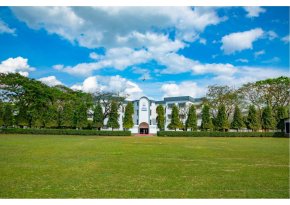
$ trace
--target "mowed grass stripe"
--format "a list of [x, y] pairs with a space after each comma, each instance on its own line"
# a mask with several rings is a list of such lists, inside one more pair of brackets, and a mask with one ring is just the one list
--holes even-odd
[[179, 138], [135, 137], [63, 136], [33, 135], [0, 135], [0, 198], [7, 198], [289, 198], [289, 139], [285, 138]]

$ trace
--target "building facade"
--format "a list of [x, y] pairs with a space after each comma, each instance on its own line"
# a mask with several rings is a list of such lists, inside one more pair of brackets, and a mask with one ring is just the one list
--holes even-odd
[[[198, 121], [198, 127], [201, 123], [200, 115], [201, 109], [200, 111], [201, 98], [197, 98], [195, 99], [189, 96], [169, 97], [164, 98], [163, 101], [154, 101], [144, 96], [139, 99], [132, 101], [134, 108], [133, 120], [134, 124], [133, 128], [130, 129], [131, 132], [135, 134], [139, 133], [140, 134], [156, 134], [158, 130], [157, 125], [156, 119], [157, 115], [156, 110], [157, 106], [161, 104], [164, 108], [165, 112], [165, 130], [168, 130], [167, 126], [171, 121], [171, 114], [172, 108], [174, 104], [179, 107], [180, 113], [179, 111], [181, 122], [185, 123], [187, 116], [188, 110], [191, 105], [195, 105], [197, 109]], [[123, 121], [125, 109], [126, 104], [130, 101], [126, 101], [124, 105], [120, 107], [119, 112], [119, 123], [120, 127], [119, 130], [123, 130]], [[105, 119], [104, 124], [107, 125], [107, 119]]]

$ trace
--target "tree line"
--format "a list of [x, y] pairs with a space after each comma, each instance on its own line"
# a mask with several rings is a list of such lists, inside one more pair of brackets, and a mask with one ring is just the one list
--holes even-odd
[[[6, 74], [0, 73], [0, 126], [11, 127], [50, 128], [91, 129], [97, 129], [99, 130], [105, 126], [109, 128], [116, 129], [120, 127], [118, 119], [120, 118], [119, 111], [125, 103], [125, 96], [121, 96], [117, 93], [104, 93], [100, 92], [92, 93], [85, 93], [81, 91], [76, 91], [61, 85], [50, 87], [34, 79], [30, 79], [19, 74]], [[290, 116], [289, 115], [290, 78], [286, 77], [279, 77], [245, 84], [237, 89], [227, 86], [219, 86], [217, 85], [209, 86], [207, 94], [202, 103], [201, 117], [196, 115], [197, 106], [192, 105], [186, 111], [180, 110], [178, 106], [174, 105], [172, 109], [171, 118], [168, 128], [172, 130], [182, 129], [185, 130], [214, 130], [225, 131], [229, 129], [234, 129], [238, 130], [245, 128], [255, 131], [260, 129], [269, 130], [277, 129], [284, 130], [284, 119]], [[132, 102], [126, 103], [123, 121], [123, 128], [127, 130], [134, 126], [133, 117], [134, 111]], [[164, 131], [166, 118], [164, 107], [160, 104], [156, 110], [158, 116], [156, 120], [159, 129]], [[185, 114], [186, 118], [185, 124], [180, 118], [180, 113]], [[200, 117], [202, 122], [200, 127], [197, 126], [197, 120]], [[88, 116], [92, 116], [92, 121], [88, 120]], [[106, 125], [104, 123], [105, 119], [108, 119]]]
[[[242, 85], [239, 89], [235, 89], [229, 86], [221, 86], [217, 85], [209, 86], [207, 94], [202, 103], [201, 120], [201, 126], [197, 127], [197, 119], [198, 119], [195, 106], [191, 105], [188, 110], [187, 118], [184, 124], [180, 119], [179, 106], [174, 105], [172, 109], [170, 122], [167, 127], [169, 129], [175, 130], [179, 129], [195, 131], [199, 129], [205, 131], [215, 130], [216, 131], [227, 131], [230, 129], [234, 129], [238, 131], [244, 128], [254, 131], [263, 129], [264, 131], [275, 130], [284, 131], [284, 120], [289, 118], [290, 83], [290, 77], [281, 77], [268, 79]], [[163, 106], [159, 105], [156, 110], [158, 115], [157, 120], [158, 129], [165, 130], [165, 122], [166, 118]]]

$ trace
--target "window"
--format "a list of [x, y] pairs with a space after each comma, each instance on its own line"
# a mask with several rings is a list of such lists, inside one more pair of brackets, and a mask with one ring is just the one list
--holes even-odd
[[171, 119], [171, 114], [170, 114], [166, 116], [169, 118], [167, 119]]
[[168, 108], [172, 108], [174, 105], [174, 103], [171, 103], [167, 104]]
[[180, 103], [178, 104], [180, 108], [185, 108], [186, 107], [186, 103]]

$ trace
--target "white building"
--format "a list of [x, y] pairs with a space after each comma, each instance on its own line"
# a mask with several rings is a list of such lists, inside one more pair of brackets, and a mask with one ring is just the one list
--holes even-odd
[[[144, 96], [138, 100], [132, 101], [134, 108], [134, 112], [133, 119], [134, 125], [132, 129], [129, 130], [133, 133], [148, 134], [155, 134], [158, 130], [156, 120], [157, 115], [156, 110], [157, 106], [160, 104], [164, 106], [165, 114], [165, 130], [168, 130], [167, 127], [171, 120], [171, 114], [172, 108], [174, 104], [178, 106], [180, 111], [180, 118], [184, 124], [187, 117], [188, 109], [192, 104], [197, 105], [197, 115], [200, 116], [201, 110], [198, 108], [201, 103], [201, 98], [195, 99], [189, 96], [170, 97], [166, 97], [163, 101], [157, 101], [151, 100]], [[119, 109], [119, 122], [120, 126], [119, 130], [123, 130], [122, 122], [124, 115], [125, 107], [129, 100]], [[198, 126], [201, 122], [200, 117], [198, 117]], [[104, 124], [107, 125], [107, 119], [105, 119]]]

